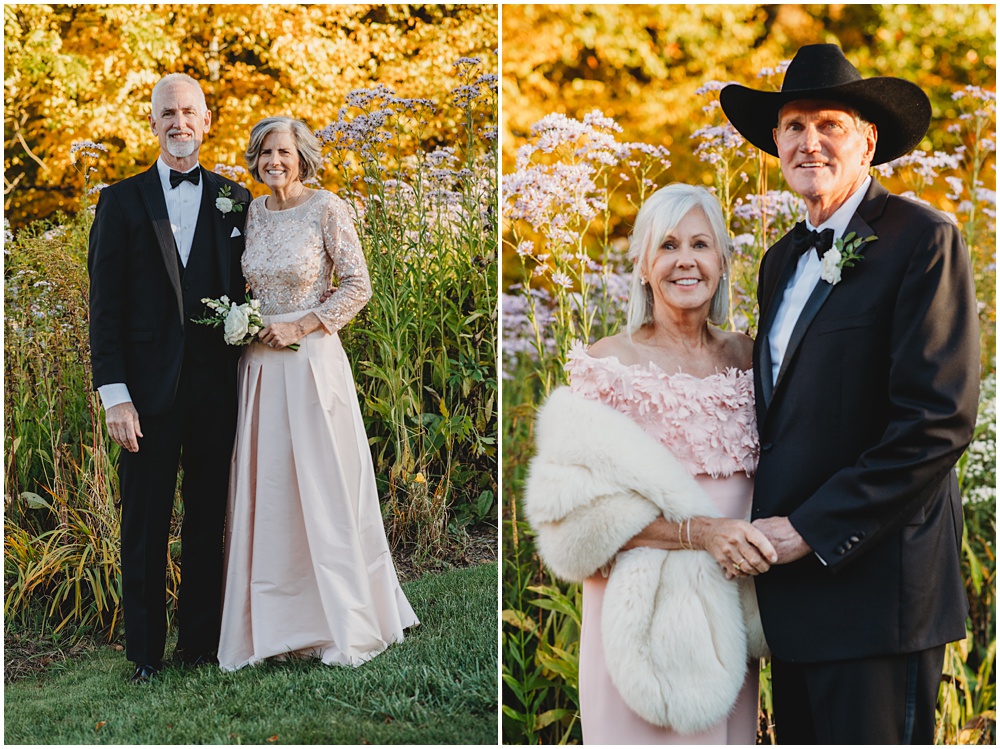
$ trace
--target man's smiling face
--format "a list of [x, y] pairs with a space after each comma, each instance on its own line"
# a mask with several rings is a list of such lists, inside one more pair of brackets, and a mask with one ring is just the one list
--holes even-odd
[[875, 128], [859, 121], [851, 109], [832, 101], [800, 100], [785, 105], [781, 111], [778, 125], [773, 132], [784, 177], [792, 190], [804, 197], [810, 209], [810, 219], [815, 226], [827, 219], [857, 188], [868, 174], [878, 135]]

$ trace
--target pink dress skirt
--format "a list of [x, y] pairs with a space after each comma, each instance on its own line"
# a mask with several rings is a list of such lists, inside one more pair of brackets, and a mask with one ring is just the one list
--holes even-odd
[[[248, 346], [241, 359], [239, 374], [240, 408], [231, 476], [226, 535], [226, 570], [219, 660], [222, 670], [231, 671], [277, 656], [314, 657], [329, 665], [358, 666], [402, 639], [404, 629], [419, 623], [399, 584], [383, 526], [373, 466], [349, 363], [338, 336], [317, 331], [300, 340], [299, 351], [273, 350], [258, 342]], [[298, 319], [303, 313], [264, 316], [265, 324]]]

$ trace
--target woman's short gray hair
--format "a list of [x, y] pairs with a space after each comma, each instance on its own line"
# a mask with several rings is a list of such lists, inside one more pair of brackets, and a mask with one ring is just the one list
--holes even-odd
[[299, 158], [299, 177], [301, 181], [309, 180], [317, 174], [323, 160], [320, 142], [310, 129], [302, 121], [287, 117], [276, 116], [263, 119], [252, 127], [245, 155], [245, 159], [251, 176], [258, 182], [262, 182], [258, 168], [258, 161], [266, 136], [276, 132], [289, 132], [293, 137]]
[[643, 269], [651, 252], [655, 252], [666, 237], [692, 208], [701, 207], [708, 220], [721, 256], [723, 274], [712, 298], [709, 313], [709, 321], [717, 325], [724, 323], [729, 317], [730, 293], [728, 274], [732, 244], [719, 202], [715, 196], [705, 188], [679, 183], [674, 183], [658, 189], [644, 202], [637, 215], [630, 239], [628, 257], [633, 264], [627, 313], [626, 330], [630, 335], [652, 320], [653, 306], [653, 294], [649, 284], [642, 284]]

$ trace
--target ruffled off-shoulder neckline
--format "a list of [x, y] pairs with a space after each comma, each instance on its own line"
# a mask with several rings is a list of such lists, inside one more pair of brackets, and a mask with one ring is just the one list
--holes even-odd
[[722, 477], [742, 472], [752, 476], [756, 469], [758, 450], [754, 404], [753, 371], [733, 367], [702, 377], [683, 372], [669, 373], [655, 363], [624, 364], [617, 356], [593, 357], [582, 342], [575, 342], [568, 351], [566, 368], [570, 376], [570, 389], [581, 395], [605, 403], [633, 419], [649, 434], [667, 447], [691, 473]]

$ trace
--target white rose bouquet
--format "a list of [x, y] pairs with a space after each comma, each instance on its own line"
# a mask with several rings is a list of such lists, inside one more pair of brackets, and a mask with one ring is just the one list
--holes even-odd
[[[201, 300], [211, 312], [205, 317], [192, 320], [196, 323], [217, 327], [222, 326], [224, 330], [224, 341], [230, 345], [246, 345], [257, 340], [257, 334], [264, 328], [260, 310], [260, 300], [248, 298], [244, 304], [236, 304], [225, 295], [217, 299], [205, 298]], [[293, 350], [299, 349], [299, 344], [292, 344], [286, 347]]]

